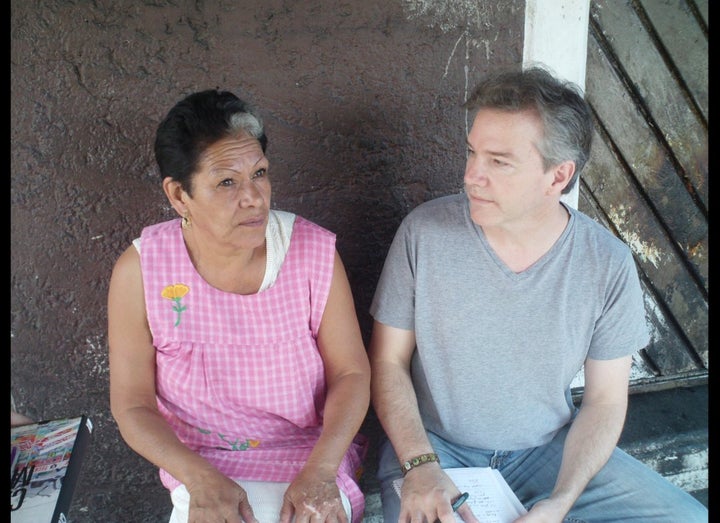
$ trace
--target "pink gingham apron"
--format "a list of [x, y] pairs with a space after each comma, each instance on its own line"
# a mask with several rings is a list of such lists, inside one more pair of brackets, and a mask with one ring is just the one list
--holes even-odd
[[[269, 289], [250, 295], [239, 295], [212, 288], [195, 270], [184, 243], [179, 218], [143, 228], [141, 239], [141, 261], [148, 319], [156, 351], [158, 404], [160, 411], [182, 441], [230, 478], [265, 481], [291, 481], [301, 468], [320, 435], [326, 388], [323, 365], [316, 343], [317, 333], [329, 292], [334, 262], [335, 234], [297, 215], [287, 254], [276, 280]], [[352, 503], [354, 522], [362, 521], [364, 497], [357, 483], [367, 448], [367, 438], [359, 434], [344, 457], [336, 481]], [[161, 482], [171, 491], [181, 483], [161, 468]]]

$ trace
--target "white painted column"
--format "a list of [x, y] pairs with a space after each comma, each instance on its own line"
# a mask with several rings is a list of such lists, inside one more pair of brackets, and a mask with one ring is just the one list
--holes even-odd
[[[557, 75], [576, 84], [584, 91], [586, 70], [589, 14], [590, 0], [526, 0], [523, 59], [523, 67], [534, 65], [545, 65]], [[561, 196], [564, 201], [576, 209], [578, 204], [579, 181], [568, 194]]]
[[[523, 68], [533, 65], [544, 65], [560, 77], [575, 83], [584, 91], [586, 71], [590, 0], [526, 0], [525, 29], [523, 56]], [[560, 198], [575, 209], [578, 205], [579, 179], [572, 190]], [[571, 383], [571, 388], [584, 387], [584, 374], [582, 368]]]

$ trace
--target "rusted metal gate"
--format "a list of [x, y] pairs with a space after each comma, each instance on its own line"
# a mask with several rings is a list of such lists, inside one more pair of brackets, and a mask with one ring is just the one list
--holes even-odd
[[708, 326], [708, 0], [591, 0], [586, 93], [596, 118], [597, 127], [593, 154], [581, 178], [578, 207], [611, 229], [633, 249], [644, 288], [648, 321], [652, 326], [652, 342], [634, 361], [631, 388], [633, 392], [699, 383], [707, 380], [709, 355]]

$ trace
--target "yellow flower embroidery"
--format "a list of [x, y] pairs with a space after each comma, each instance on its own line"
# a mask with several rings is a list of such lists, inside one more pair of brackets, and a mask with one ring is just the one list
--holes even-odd
[[187, 308], [181, 304], [181, 298], [185, 296], [190, 290], [188, 286], [180, 283], [166, 286], [162, 291], [162, 297], [174, 301], [173, 310], [177, 311], [177, 318], [174, 325], [175, 326], [179, 325], [181, 313]]

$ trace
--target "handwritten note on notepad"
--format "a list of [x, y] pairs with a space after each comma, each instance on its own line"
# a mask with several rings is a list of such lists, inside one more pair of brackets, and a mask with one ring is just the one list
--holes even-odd
[[[497, 470], [489, 467], [469, 467], [465, 468], [448, 468], [444, 470], [453, 481], [461, 492], [469, 492], [467, 503], [471, 508], [475, 516], [483, 523], [511, 523], [516, 519], [527, 512], [505, 480]], [[392, 483], [399, 496], [403, 479], [399, 478]], [[456, 521], [462, 522], [461, 518], [456, 514]]]

